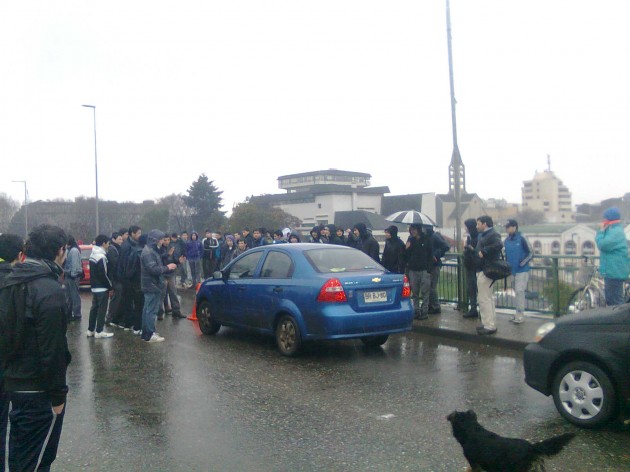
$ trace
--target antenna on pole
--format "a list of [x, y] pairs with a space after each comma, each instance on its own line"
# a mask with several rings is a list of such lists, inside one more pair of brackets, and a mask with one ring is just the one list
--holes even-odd
[[547, 156], [548, 172], [551, 172], [551, 166], [550, 161], [551, 163], [550, 156], [548, 153]]

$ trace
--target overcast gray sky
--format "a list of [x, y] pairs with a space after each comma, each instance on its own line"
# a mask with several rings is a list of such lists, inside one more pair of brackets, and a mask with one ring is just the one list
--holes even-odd
[[[445, 0], [401, 1], [141, 1], [7, 1], [0, 3], [0, 190], [22, 201], [24, 188], [11, 180], [27, 180], [31, 200], [94, 195], [94, 149], [92, 111], [81, 104], [96, 105], [100, 198], [137, 201], [183, 192], [204, 171], [224, 193], [226, 210], [250, 194], [277, 193], [278, 175], [330, 168], [371, 173], [373, 185], [389, 185], [392, 194], [448, 191], [448, 165], [452, 151], [445, 12]], [[519, 203], [522, 183], [547, 166], [547, 153], [555, 172], [573, 192], [573, 203], [594, 202], [628, 192], [630, 109], [630, 2], [626, 0], [581, 1], [577, 0], [451, 0], [451, 11], [459, 143], [467, 174], [467, 191]]]

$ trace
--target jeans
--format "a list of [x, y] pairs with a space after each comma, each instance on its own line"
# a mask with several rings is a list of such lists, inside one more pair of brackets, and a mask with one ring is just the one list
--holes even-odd
[[88, 331], [93, 331], [102, 332], [104, 325], [109, 299], [109, 294], [108, 290], [103, 292], [93, 292], [92, 303], [89, 315]]
[[491, 285], [493, 281], [484, 275], [482, 271], [477, 272], [477, 276], [478, 298], [480, 315], [483, 326], [488, 329], [496, 329], [496, 315], [493, 291]]
[[166, 281], [166, 290], [165, 305], [166, 307], [170, 306], [170, 308], [173, 314], [181, 314], [181, 308], [177, 291], [176, 282], [176, 278], [174, 275], [165, 277]]
[[7, 393], [0, 391], [0, 472], [4, 472], [5, 470], [6, 451], [5, 451], [9, 406], [9, 398]]
[[474, 269], [470, 269], [466, 268], [465, 271], [466, 275], [467, 293], [471, 312], [477, 312], [477, 294], [478, 294], [476, 273]]
[[68, 277], [65, 279], [66, 297], [66, 302], [69, 309], [70, 315], [74, 318], [81, 318], [81, 300], [79, 290], [79, 278], [72, 278]]
[[[428, 313], [430, 289], [431, 285], [431, 277], [429, 273], [425, 271], [414, 271], [410, 270], [408, 275], [409, 277], [411, 291], [412, 293], [411, 297], [415, 313], [419, 311], [424, 315]], [[422, 298], [422, 304], [420, 307], [420, 298]]]
[[440, 275], [441, 266], [434, 266], [431, 271], [430, 276], [431, 279], [430, 284], [429, 305], [429, 309], [438, 311], [441, 309], [439, 301], [438, 293], [437, 289], [439, 281]]
[[606, 305], [609, 306], [620, 305], [625, 303], [623, 291], [623, 286], [624, 280], [620, 279], [606, 278], [604, 279], [605, 285], [605, 293]]
[[189, 263], [191, 271], [191, 275], [193, 286], [195, 286], [199, 283], [202, 276], [202, 263], [201, 259], [189, 259]]
[[61, 433], [65, 409], [58, 415], [53, 412], [50, 398], [48, 394], [44, 392], [25, 393], [21, 392], [8, 392], [9, 398], [11, 403], [9, 445], [9, 470], [14, 471], [48, 471], [56, 456]]
[[144, 305], [142, 315], [142, 339], [147, 341], [151, 338], [155, 331], [155, 324], [160, 305], [163, 300], [163, 292], [144, 292]]
[[516, 319], [522, 319], [525, 308], [525, 290], [526, 292], [529, 276], [529, 271], [524, 272], [520, 272], [513, 275], [513, 286], [515, 293], [515, 297]]

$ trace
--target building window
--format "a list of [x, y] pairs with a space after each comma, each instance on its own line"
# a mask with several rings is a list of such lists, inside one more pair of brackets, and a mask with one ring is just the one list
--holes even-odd
[[569, 241], [565, 242], [565, 255], [576, 255], [577, 253], [577, 246], [575, 242], [571, 240], [572, 241]]
[[553, 241], [551, 245], [551, 254], [554, 255], [559, 255], [561, 246], [559, 242], [557, 241]]
[[582, 255], [585, 256], [590, 256], [594, 255], [595, 251], [595, 248], [593, 242], [589, 241], [585, 241], [582, 245]]
[[321, 209], [322, 208], [322, 204], [320, 203], [318, 203], [318, 209]]
[[540, 241], [534, 241], [533, 246], [534, 253], [535, 255], [539, 255], [542, 254], [542, 245]]

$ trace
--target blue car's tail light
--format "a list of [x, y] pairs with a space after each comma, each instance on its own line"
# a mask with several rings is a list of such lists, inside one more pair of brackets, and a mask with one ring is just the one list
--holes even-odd
[[402, 293], [402, 298], [409, 298], [411, 294], [411, 292], [409, 280], [407, 276], [405, 274], [404, 279]]
[[332, 278], [327, 281], [322, 287], [317, 298], [317, 301], [324, 302], [330, 302], [335, 303], [346, 302], [347, 300], [346, 294], [340, 281], [336, 278]]

